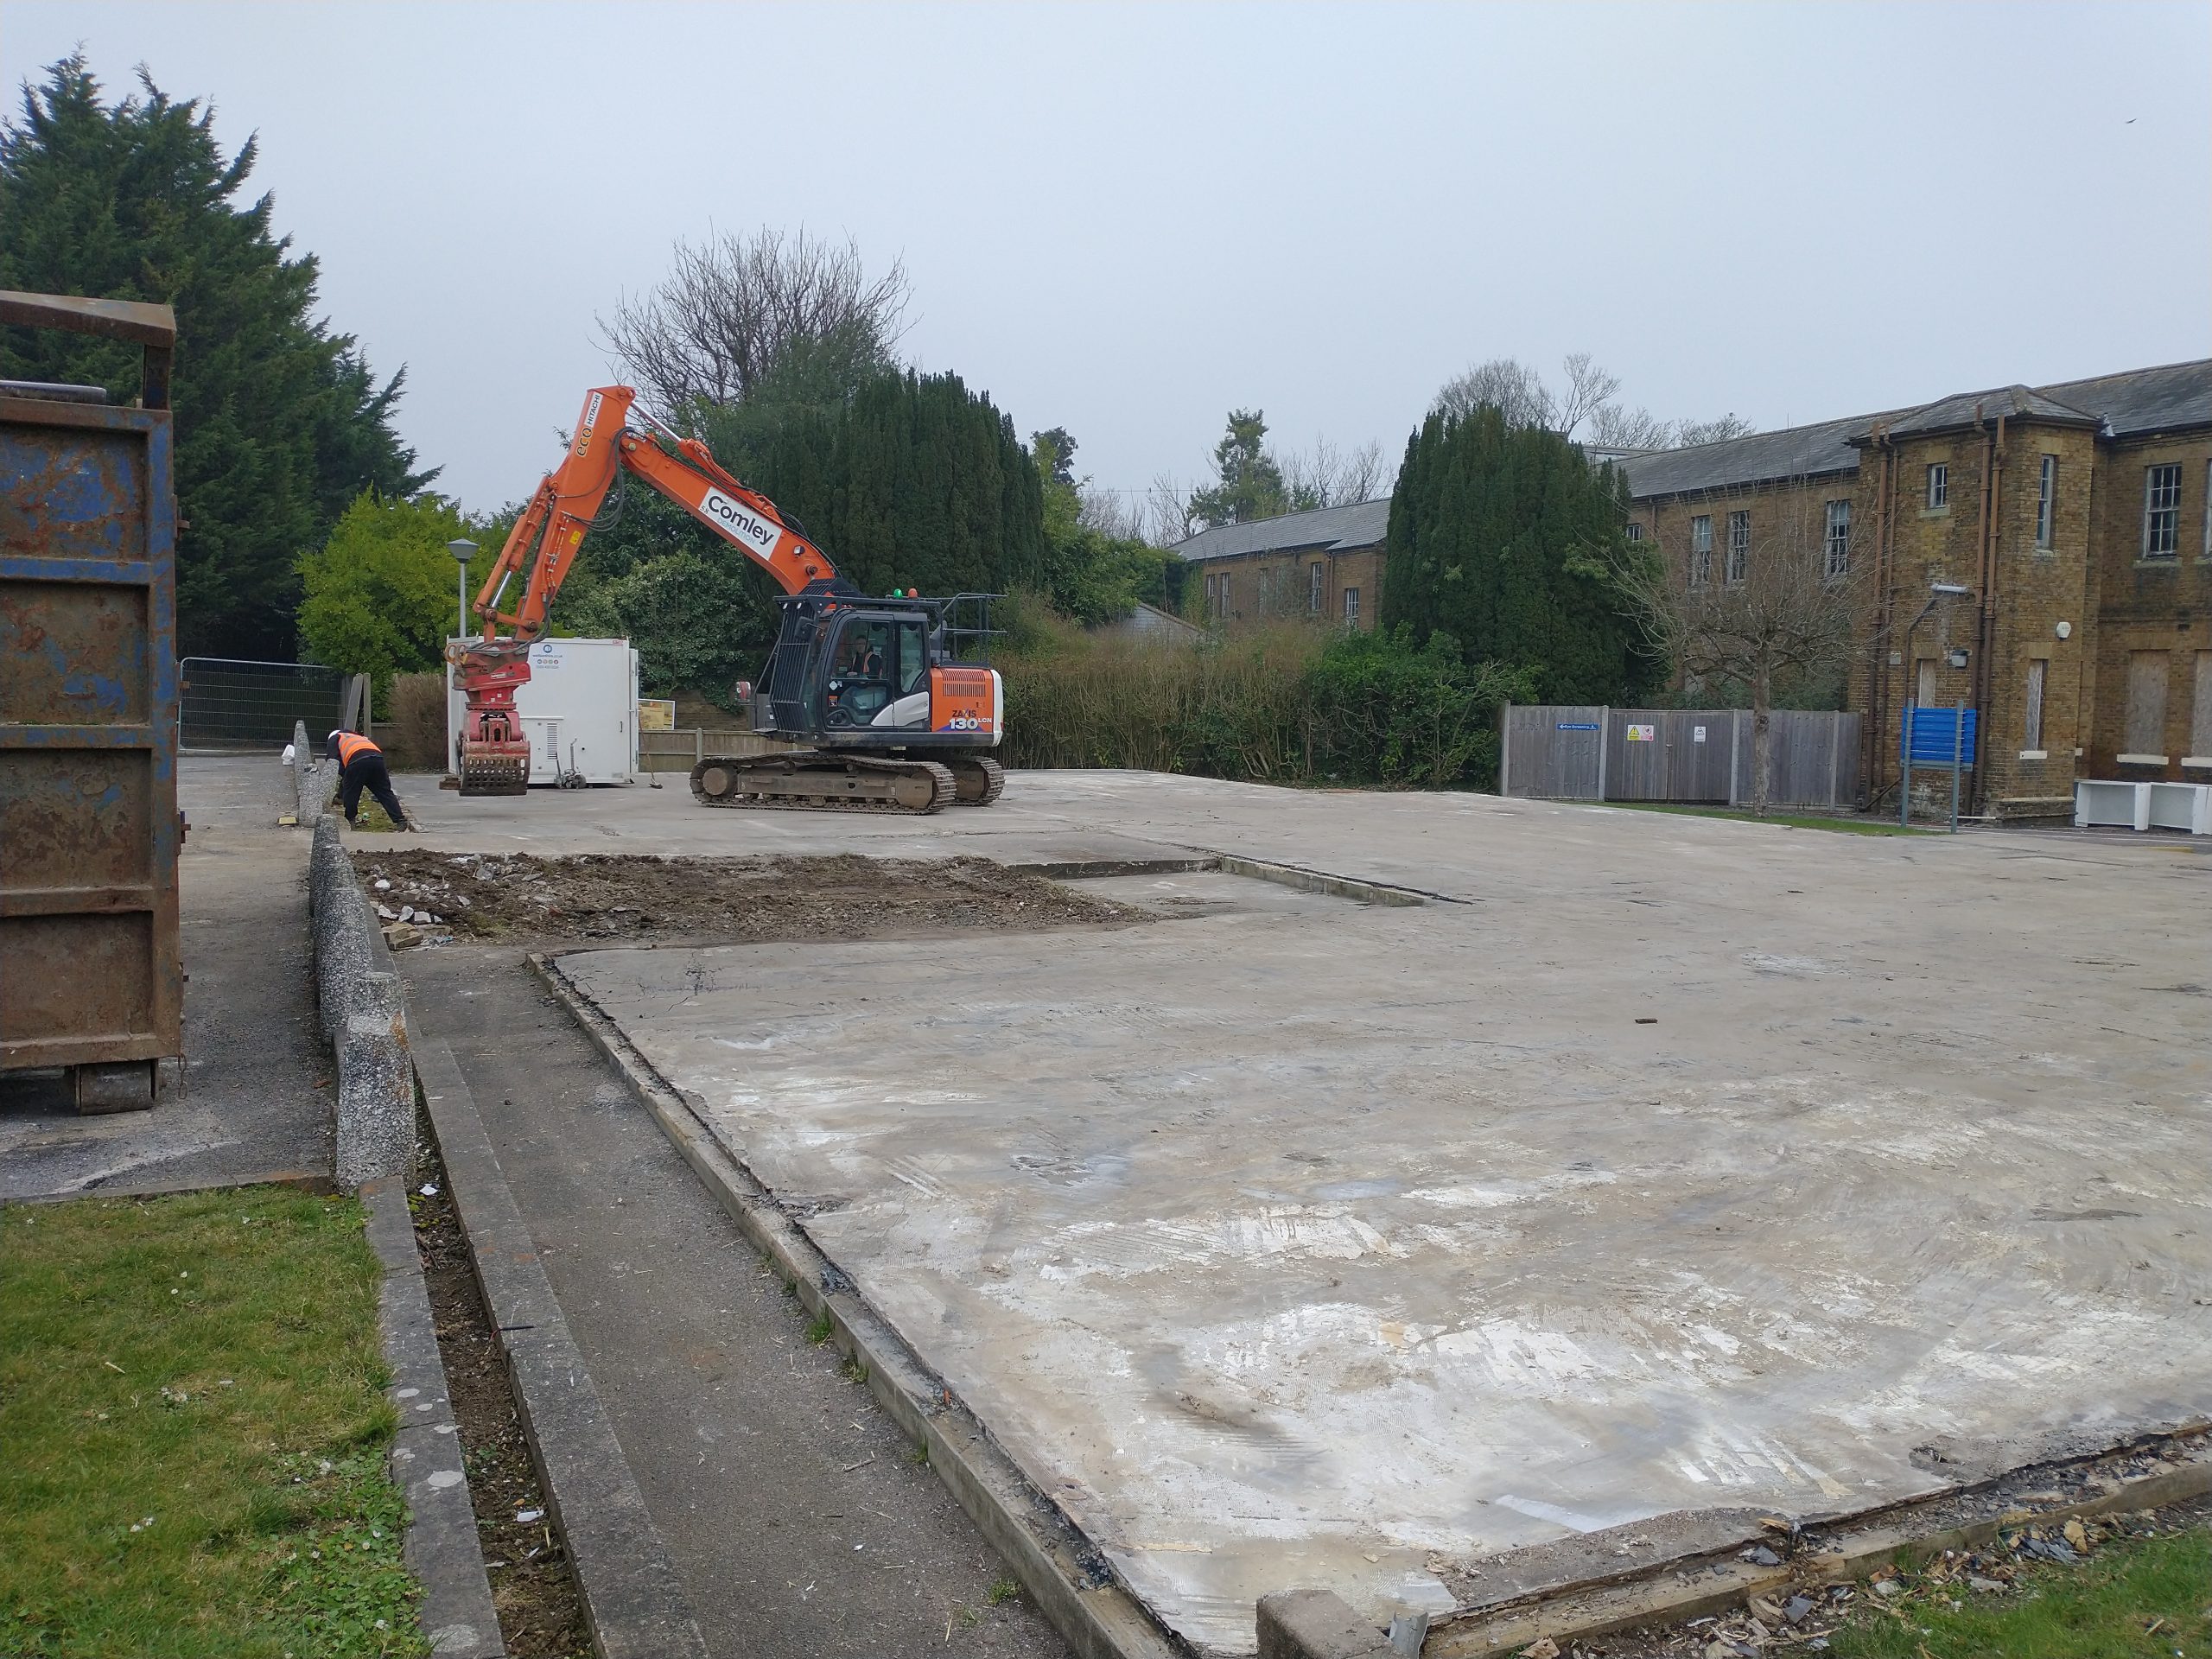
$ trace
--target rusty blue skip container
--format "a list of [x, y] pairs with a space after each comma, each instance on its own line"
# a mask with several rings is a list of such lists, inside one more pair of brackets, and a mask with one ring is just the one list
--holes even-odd
[[182, 985], [177, 873], [181, 828], [176, 804], [178, 710], [172, 424], [168, 394], [175, 323], [168, 306], [0, 292], [0, 323], [64, 329], [137, 343], [145, 353], [140, 407], [110, 407], [99, 389], [0, 381], [0, 1071], [67, 1067], [80, 1111], [151, 1106], [181, 1048]]

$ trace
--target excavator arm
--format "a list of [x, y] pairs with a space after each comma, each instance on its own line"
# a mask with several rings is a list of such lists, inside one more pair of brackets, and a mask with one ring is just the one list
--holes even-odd
[[[483, 634], [457, 640], [448, 653], [467, 703], [461, 739], [461, 779], [463, 793], [518, 793], [526, 786], [530, 751], [514, 709], [515, 689], [530, 680], [528, 649], [545, 631], [549, 613], [619, 472], [627, 471], [680, 506], [765, 571], [789, 594], [838, 580], [830, 559], [787, 522], [768, 498], [747, 486], [719, 464], [703, 442], [677, 435], [638, 411], [648, 431], [632, 428], [635, 390], [613, 385], [590, 391], [561, 465], [545, 476], [514, 525], [473, 605]], [[518, 577], [522, 589], [512, 612], [500, 607]]]

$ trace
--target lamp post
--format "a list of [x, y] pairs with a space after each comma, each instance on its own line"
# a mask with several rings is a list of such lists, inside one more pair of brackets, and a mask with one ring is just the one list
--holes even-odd
[[466, 538], [454, 538], [447, 543], [448, 550], [457, 562], [457, 596], [459, 618], [456, 638], [466, 637], [468, 632], [466, 587], [468, 563], [479, 549], [476, 543]]

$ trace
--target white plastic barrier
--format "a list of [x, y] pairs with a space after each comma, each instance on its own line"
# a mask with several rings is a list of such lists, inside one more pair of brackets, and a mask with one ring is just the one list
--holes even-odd
[[2148, 827], [2183, 830], [2193, 835], [2212, 835], [2212, 785], [2178, 782], [2153, 782], [2144, 785], [2148, 798]]
[[2075, 823], [2076, 827], [2107, 825], [2141, 830], [2149, 828], [2147, 785], [2144, 784], [2103, 780], [2076, 779]]
[[2115, 826], [2142, 831], [2155, 828], [2176, 830], [2196, 835], [2212, 835], [2212, 785], [2177, 782], [2137, 782], [2076, 779], [2075, 823], [2076, 827]]

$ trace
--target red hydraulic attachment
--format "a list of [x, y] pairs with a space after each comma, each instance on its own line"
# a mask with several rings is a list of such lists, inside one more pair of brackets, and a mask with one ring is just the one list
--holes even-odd
[[[690, 512], [769, 573], [791, 594], [836, 575], [830, 559], [785, 522], [772, 502], [724, 469], [701, 441], [678, 436], [647, 416], [639, 416], [658, 436], [630, 427], [636, 392], [627, 386], [592, 389], [560, 466], [546, 475], [512, 529], [471, 608], [485, 625], [482, 637], [458, 639], [447, 652], [467, 703], [459, 742], [461, 793], [521, 793], [528, 784], [530, 754], [514, 705], [515, 690], [531, 678], [527, 651], [544, 632], [548, 613], [620, 469], [628, 471]], [[524, 575], [523, 596], [512, 613], [498, 608], [516, 575]]]

